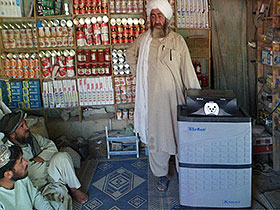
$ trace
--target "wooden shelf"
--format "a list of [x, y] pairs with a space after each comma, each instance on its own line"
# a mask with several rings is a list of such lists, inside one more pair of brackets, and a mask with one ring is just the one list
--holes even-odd
[[55, 15], [51, 16], [38, 16], [35, 18], [39, 20], [44, 19], [72, 19], [73, 16], [71, 15]]
[[84, 46], [77, 46], [77, 49], [104, 49], [109, 48], [112, 46], [109, 44], [107, 45], [98, 45]]
[[[257, 24], [257, 28], [256, 31], [262, 33], [258, 33], [257, 48], [256, 47], [258, 60], [257, 65], [257, 78], [266, 78], [268, 73], [272, 79], [271, 79], [274, 83], [271, 85], [274, 87], [270, 87], [265, 84], [258, 82], [257, 89], [257, 96], [262, 94], [268, 86], [271, 94], [272, 92], [272, 108], [268, 107], [268, 102], [258, 99], [257, 104], [258, 115], [258, 119], [259, 123], [265, 124], [268, 119], [272, 121], [266, 125], [265, 126], [267, 131], [272, 135], [273, 141], [273, 169], [278, 171], [280, 168], [280, 158], [279, 153], [280, 151], [279, 146], [280, 142], [279, 135], [279, 131], [276, 132], [271, 128], [267, 126], [272, 124], [272, 127], [275, 128], [276, 124], [274, 117], [280, 114], [277, 110], [272, 113], [273, 107], [275, 107], [280, 96], [280, 88], [274, 90], [276, 80], [277, 80], [280, 74], [279, 70], [280, 68], [274, 65], [270, 65], [266, 64], [260, 62], [262, 58], [262, 51], [265, 47], [269, 47], [272, 51], [273, 56], [274, 52], [279, 50], [276, 45], [280, 45], [273, 38], [266, 35], [265, 32], [270, 28], [274, 29], [279, 28], [279, 20], [280, 14], [276, 14], [276, 5], [278, 0], [268, 0], [270, 1], [257, 0], [256, 3], [257, 8], [261, 8], [262, 4], [266, 4], [269, 2], [270, 6], [269, 11], [271, 12], [269, 16], [260, 18], [260, 24]], [[261, 114], [264, 109], [269, 115], [266, 117]]]

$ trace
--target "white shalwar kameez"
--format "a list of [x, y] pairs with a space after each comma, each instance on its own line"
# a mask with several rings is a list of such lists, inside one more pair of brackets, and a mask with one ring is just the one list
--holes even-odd
[[25, 178], [17, 181], [16, 181], [13, 189], [7, 189], [3, 187], [0, 187], [0, 210], [32, 210], [34, 209], [39, 210], [65, 210], [65, 208], [61, 203], [54, 201], [50, 201], [45, 198], [33, 185], [28, 177]]
[[[38, 156], [42, 158], [45, 161], [42, 163], [31, 160], [34, 158], [30, 144], [21, 145], [23, 152], [23, 158], [29, 161], [28, 170], [28, 175], [34, 186], [42, 192], [49, 200], [53, 200], [61, 202], [65, 205], [66, 209], [71, 210], [72, 208], [72, 199], [68, 192], [66, 185], [71, 188], [79, 189], [81, 185], [75, 173], [75, 172], [72, 160], [69, 154], [65, 152], [58, 152], [57, 148], [54, 142], [41, 136], [37, 134], [32, 134], [37, 141], [42, 151]], [[9, 140], [5, 143], [10, 146], [14, 144]]]

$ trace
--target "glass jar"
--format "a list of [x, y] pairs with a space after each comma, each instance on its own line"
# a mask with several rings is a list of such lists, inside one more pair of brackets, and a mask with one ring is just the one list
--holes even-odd
[[94, 49], [92, 50], [91, 51], [91, 62], [96, 63], [97, 61], [97, 51], [98, 50]]
[[103, 63], [105, 59], [104, 54], [104, 50], [102, 49], [98, 49], [97, 56], [97, 58], [98, 62]]
[[106, 48], [108, 49], [105, 49], [104, 56], [106, 62], [109, 62], [110, 60], [110, 49]]

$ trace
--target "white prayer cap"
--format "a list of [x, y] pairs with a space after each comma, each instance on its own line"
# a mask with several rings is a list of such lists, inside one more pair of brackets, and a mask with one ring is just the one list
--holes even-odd
[[10, 157], [11, 153], [8, 147], [9, 146], [4, 145], [0, 145], [0, 168], [1, 168], [7, 164], [10, 160]]
[[166, 18], [170, 20], [173, 15], [173, 11], [171, 6], [169, 2], [167, 1], [169, 0], [150, 0], [147, 5], [147, 15], [150, 16], [151, 12], [151, 10], [155, 9], [159, 9], [164, 15]]

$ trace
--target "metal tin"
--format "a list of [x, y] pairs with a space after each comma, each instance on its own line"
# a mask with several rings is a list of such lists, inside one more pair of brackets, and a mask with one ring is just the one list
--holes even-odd
[[128, 110], [126, 109], [125, 108], [122, 112], [122, 118], [123, 120], [127, 120], [128, 118]]
[[116, 113], [117, 120], [122, 120], [122, 111], [121, 110], [117, 110]]

